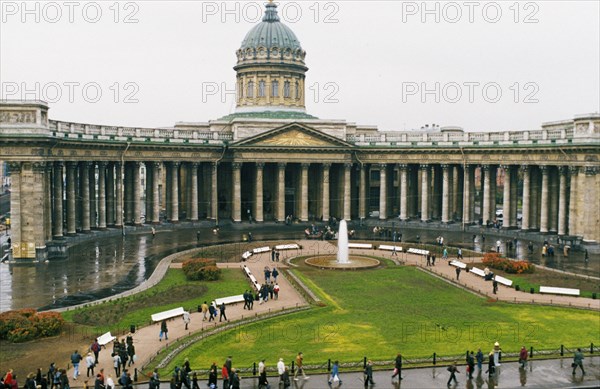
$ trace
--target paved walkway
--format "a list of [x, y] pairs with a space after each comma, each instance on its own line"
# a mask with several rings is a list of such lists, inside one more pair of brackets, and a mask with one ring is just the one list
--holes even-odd
[[[570, 305], [576, 307], [600, 309], [600, 300], [563, 296], [556, 296], [525, 293], [500, 285], [498, 295], [491, 295], [492, 284], [473, 274], [462, 272], [457, 282], [455, 268], [442, 261], [436, 261], [436, 265], [432, 267], [425, 266], [425, 258], [418, 255], [402, 253], [392, 258], [391, 252], [375, 250], [363, 250], [351, 249], [350, 254], [370, 254], [401, 261], [408, 265], [417, 266], [442, 278], [453, 284], [487, 296], [496, 298], [503, 301], [529, 303]], [[168, 321], [169, 341], [159, 341], [158, 336], [160, 329], [160, 323], [141, 328], [133, 335], [136, 352], [139, 358], [131, 368], [144, 365], [163, 348], [167, 348], [172, 341], [203, 330], [214, 328], [225, 323], [210, 323], [203, 321], [201, 313], [191, 312], [191, 324], [186, 332], [182, 318], [178, 318]], [[260, 283], [264, 281], [264, 266], [283, 268], [287, 268], [286, 259], [300, 255], [335, 253], [336, 246], [326, 241], [297, 241], [302, 246], [302, 250], [281, 251], [280, 262], [272, 262], [270, 252], [254, 255], [246, 262], [219, 264], [220, 267], [239, 268], [241, 273], [244, 264], [248, 266]], [[255, 303], [252, 311], [244, 310], [242, 303], [228, 306], [226, 312], [228, 319], [232, 321], [239, 320], [250, 315], [263, 314], [284, 309], [302, 306], [307, 304], [300, 294], [292, 287], [284, 277], [279, 277], [278, 281], [281, 289], [279, 300], [271, 300], [263, 304]], [[441, 387], [447, 377], [446, 369], [434, 368], [433, 370], [418, 369], [429, 373], [417, 375], [422, 377], [411, 385], [411, 380], [402, 381], [402, 387]], [[101, 352], [97, 369], [104, 368], [105, 374], [110, 375], [116, 380], [111, 358], [112, 344], [109, 344], [107, 349]], [[82, 362], [80, 370], [83, 374], [79, 380], [72, 382], [73, 386], [80, 386], [85, 378], [86, 364]], [[319, 384], [305, 383], [304, 388], [324, 388], [322, 379]], [[518, 376], [514, 371], [504, 376]], [[435, 381], [422, 381], [429, 376]], [[547, 384], [540, 387], [560, 387]], [[359, 387], [345, 384], [345, 388]], [[257, 242], [255, 247], [261, 247], [261, 242]], [[553, 379], [552, 374], [545, 379]], [[71, 369], [69, 377], [74, 375]], [[382, 383], [390, 380], [381, 379]], [[566, 382], [560, 386], [568, 386]], [[180, 266], [175, 263], [170, 266]], [[570, 385], [574, 384], [569, 379]], [[440, 375], [446, 378], [440, 379]], [[570, 362], [565, 364], [570, 366]]]

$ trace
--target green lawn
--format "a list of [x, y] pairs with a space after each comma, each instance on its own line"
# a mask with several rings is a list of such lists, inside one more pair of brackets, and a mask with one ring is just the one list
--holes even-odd
[[210, 301], [217, 297], [228, 295], [241, 294], [247, 286], [247, 282], [242, 272], [237, 269], [222, 269], [222, 276], [220, 281], [212, 282], [188, 281], [180, 269], [169, 269], [164, 277], [156, 286], [138, 294], [128, 297], [97, 305], [83, 308], [63, 313], [63, 317], [67, 320], [86, 325], [91, 325], [93, 333], [101, 333], [109, 330], [119, 334], [119, 330], [128, 329], [131, 324], [142, 326], [149, 324], [151, 314], [182, 306], [186, 309], [194, 309], [205, 300]]
[[323, 271], [303, 266], [296, 273], [318, 294], [326, 306], [250, 325], [242, 326], [197, 343], [178, 355], [162, 373], [168, 374], [187, 357], [194, 368], [207, 368], [214, 361], [220, 363], [229, 355], [233, 355], [235, 366], [248, 367], [263, 358], [273, 366], [280, 356], [290, 362], [299, 351], [303, 351], [307, 364], [325, 363], [329, 358], [347, 362], [361, 360], [363, 356], [377, 360], [391, 360], [400, 350], [406, 359], [428, 357], [435, 352], [439, 355], [459, 355], [468, 349], [490, 351], [495, 341], [499, 341], [505, 352], [517, 352], [522, 345], [539, 349], [558, 349], [562, 343], [568, 347], [600, 343], [600, 313], [570, 309], [491, 302], [452, 286], [412, 267], [389, 267], [371, 271], [343, 272]]

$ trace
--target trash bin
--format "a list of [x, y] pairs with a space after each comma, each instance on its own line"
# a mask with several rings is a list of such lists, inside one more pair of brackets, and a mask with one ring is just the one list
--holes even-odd
[[131, 333], [135, 333], [136, 331], [136, 326], [133, 324], [131, 324], [130, 327], [130, 331]]
[[534, 288], [530, 288], [530, 293], [532, 294], [536, 293], [535, 292]]
[[200, 313], [202, 312], [202, 309], [201, 305], [198, 305], [197, 308], [197, 312]]

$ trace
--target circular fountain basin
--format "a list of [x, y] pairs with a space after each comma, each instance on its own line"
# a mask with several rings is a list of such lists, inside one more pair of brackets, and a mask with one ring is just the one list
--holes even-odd
[[352, 270], [376, 268], [380, 265], [380, 261], [376, 259], [362, 256], [350, 255], [349, 258], [349, 263], [341, 263], [337, 262], [337, 257], [334, 255], [321, 255], [315, 256], [306, 259], [305, 263], [311, 266], [325, 269], [340, 270]]

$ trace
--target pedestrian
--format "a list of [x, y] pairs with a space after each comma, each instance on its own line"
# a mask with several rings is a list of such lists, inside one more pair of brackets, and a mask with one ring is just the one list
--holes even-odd
[[284, 389], [287, 388], [289, 388], [291, 386], [291, 382], [290, 378], [289, 371], [288, 367], [285, 367], [284, 372], [282, 376], [282, 380]]
[[106, 386], [105, 384], [106, 389], [115, 389], [115, 385], [114, 381], [110, 375], [108, 375], [106, 381]]
[[456, 278], [458, 282], [460, 274], [461, 273], [461, 269], [460, 267], [456, 267]]
[[137, 358], [135, 352], [135, 347], [132, 342], [127, 348], [127, 352], [129, 364], [128, 365], [130, 366], [135, 363], [135, 359]]
[[426, 266], [431, 266], [431, 255], [429, 254], [427, 254], [426, 259]]
[[375, 383], [373, 379], [373, 364], [371, 360], [368, 360], [364, 373], [365, 375], [365, 386], [370, 385], [375, 385]]
[[151, 227], [151, 229], [152, 237], [154, 238], [156, 234], [156, 230], [155, 227]]
[[479, 348], [477, 353], [476, 355], [476, 359], [479, 372], [481, 372], [482, 368], [483, 360], [484, 360], [484, 356], [480, 348]]
[[205, 300], [201, 306], [201, 310], [203, 315], [203, 321], [206, 321], [206, 317], [209, 309], [206, 301]]
[[447, 369], [450, 373], [450, 377], [447, 383], [447, 385], [449, 388], [453, 379], [456, 385], [458, 382], [456, 377], [456, 373], [460, 373], [456, 365], [456, 362], [454, 362], [454, 363], [447, 368]]
[[443, 250], [443, 254], [442, 259], [447, 260], [448, 258], [448, 251], [446, 247]]
[[473, 378], [472, 376], [473, 374], [475, 363], [475, 358], [474, 353], [472, 350], [467, 356], [466, 360], [467, 364], [467, 371], [469, 380]]
[[98, 342], [97, 338], [95, 338], [94, 341], [90, 347], [90, 350], [93, 352], [95, 360], [95, 364], [97, 365], [98, 363], [99, 352], [101, 351], [101, 347], [99, 343]]
[[196, 235], [198, 243], [200, 241], [200, 237], [201, 235], [200, 231], [197, 231]]
[[89, 378], [91, 372], [92, 377], [94, 377], [94, 365], [95, 367], [94, 357], [93, 357], [91, 352], [88, 352], [88, 353], [85, 360], [86, 360], [87, 371], [86, 376], [87, 377]]
[[278, 268], [273, 268], [273, 269], [271, 274], [275, 283], [277, 283], [277, 278], [279, 274], [278, 270], [276, 269]]
[[231, 374], [230, 380], [231, 384], [231, 389], [240, 389], [240, 378], [235, 368], [233, 368]]
[[161, 327], [159, 335], [159, 341], [162, 341], [163, 334], [166, 340], [168, 340], [168, 329], [166, 319], [163, 319], [161, 323]]
[[209, 311], [209, 322], [213, 320], [215, 320], [217, 313], [216, 314], [216, 309], [213, 302], [211, 304], [208, 309]]
[[524, 345], [522, 347], [519, 354], [519, 360], [520, 368], [525, 368], [527, 364], [528, 353]]
[[280, 260], [280, 253], [278, 250], [276, 253], [276, 262], [279, 262]]
[[574, 355], [574, 357], [572, 365], [573, 368], [572, 375], [575, 375], [577, 367], [581, 367], [580, 368], [582, 372], [582, 375], [585, 375], [585, 373], [583, 365], [584, 356], [581, 350], [581, 348], [578, 348]]
[[106, 387], [103, 382], [100, 374], [97, 374], [94, 383], [94, 389], [105, 389]]
[[584, 254], [584, 260], [586, 264], [589, 262], [589, 256], [588, 251], [589, 250], [585, 249]]
[[499, 240], [497, 240], [496, 245], [496, 252], [499, 253], [500, 253], [501, 241]]
[[259, 371], [258, 388], [261, 389], [270, 389], [270, 386], [267, 379], [266, 369], [265, 365], [265, 361], [264, 359], [259, 362], [259, 366], [258, 373]]
[[248, 241], [250, 242], [254, 241], [253, 240], [252, 232], [248, 232]]
[[338, 386], [342, 386], [342, 382], [339, 376], [339, 361], [337, 360], [333, 363], [330, 379], [329, 378], [328, 383], [329, 387], [332, 387], [332, 384], [338, 384]]
[[183, 316], [183, 320], [185, 324], [185, 330], [188, 330], [189, 322], [190, 324], [191, 318], [190, 313], [186, 311], [184, 311]]
[[489, 374], [490, 379], [495, 373], [495, 368], [494, 353], [495, 352], [491, 351], [488, 356], [488, 370], [485, 372]]
[[209, 389], [216, 389], [217, 387], [217, 381], [218, 377], [216, 361], [215, 363], [214, 361], [210, 368], [208, 379], [208, 385]]
[[303, 353], [301, 352], [300, 351], [296, 357], [296, 366], [297, 368], [294, 374], [294, 381], [299, 381], [297, 377], [299, 373], [302, 374], [302, 375], [305, 380], [309, 378], [305, 373], [303, 367]]
[[228, 356], [226, 359], [225, 364], [225, 366], [228, 372], [228, 377], [229, 375], [231, 379], [232, 369], [232, 356]]
[[396, 245], [393, 246], [392, 254], [390, 255], [395, 256], [399, 255], [397, 253]]
[[462, 260], [463, 259], [462, 248], [458, 248], [457, 256], [457, 260], [458, 259]]
[[273, 291], [275, 300], [278, 300], [278, 297], [280, 289], [279, 285], [276, 282], [273, 287]]
[[220, 309], [220, 317], [219, 322], [223, 321], [221, 320], [224, 319], [225, 321], [229, 321], [228, 320], [225, 313], [226, 307], [224, 302], [222, 302], [219, 309]]
[[434, 253], [431, 258], [431, 265], [434, 266], [435, 266], [436, 255]]
[[114, 353], [114, 351], [112, 355], [113, 360], [113, 364], [115, 372], [115, 376], [118, 377], [120, 376], [121, 360], [120, 356], [118, 353]]
[[395, 359], [395, 366], [393, 374], [391, 378], [392, 378], [392, 381], [397, 375], [401, 381], [404, 378], [401, 376], [402, 364], [402, 357], [400, 353], [398, 353], [396, 358]]
[[276, 254], [274, 247], [271, 251], [271, 261], [274, 262], [275, 262], [275, 258]]
[[498, 282], [494, 279], [492, 284], [493, 286], [493, 294], [497, 294], [498, 286]]
[[76, 349], [73, 354], [71, 356], [71, 361], [73, 365], [74, 369], [73, 379], [76, 380], [79, 375], [79, 365], [81, 361], [83, 358]]
[[283, 377], [286, 367], [285, 369], [285, 364], [283, 358], [279, 358], [277, 365], [278, 374], [280, 379], [279, 384], [281, 385], [283, 382], [284, 381]]

